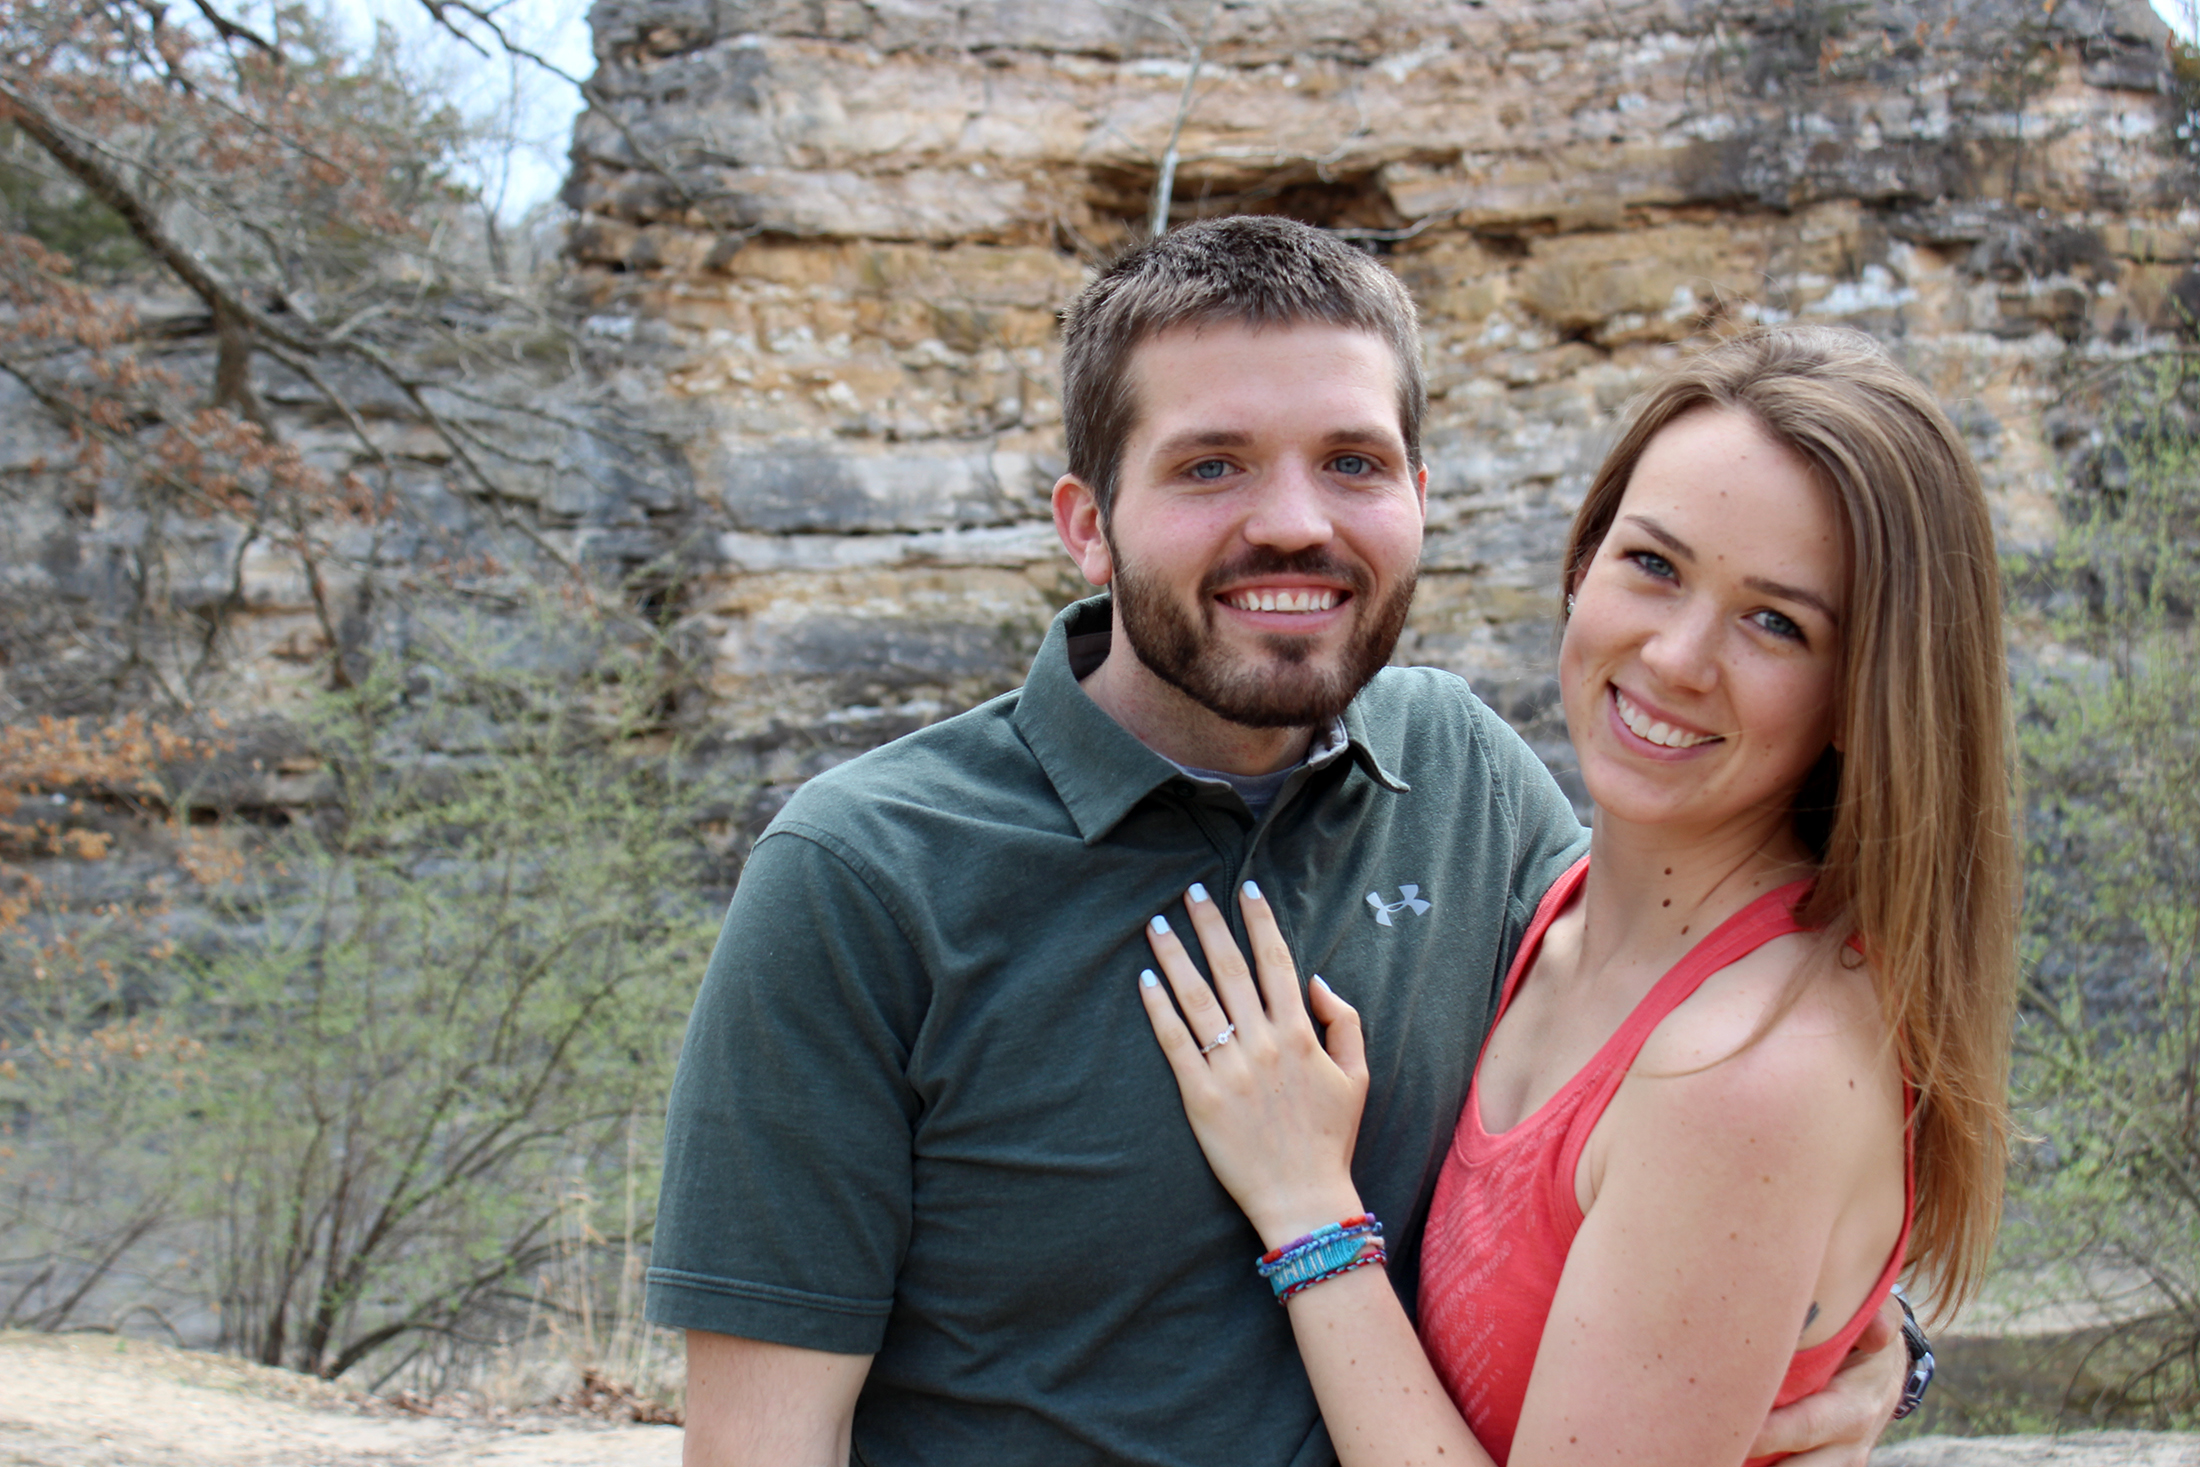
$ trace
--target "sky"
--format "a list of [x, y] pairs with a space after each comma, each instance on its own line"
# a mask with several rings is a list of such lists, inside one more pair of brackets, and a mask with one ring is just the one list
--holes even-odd
[[[371, 43], [377, 21], [393, 30], [409, 69], [435, 91], [458, 102], [467, 115], [497, 141], [479, 150], [468, 171], [500, 218], [515, 222], [534, 206], [552, 199], [564, 181], [573, 120], [583, 105], [577, 89], [535, 66], [503, 56], [486, 32], [480, 38], [492, 56], [479, 57], [436, 26], [419, 0], [329, 0], [329, 11], [360, 49]], [[516, 44], [540, 54], [571, 76], [585, 79], [594, 69], [586, 0], [478, 0]]]
[[[422, 77], [443, 83], [444, 94], [460, 99], [471, 116], [511, 145], [484, 149], [473, 168], [474, 179], [501, 218], [515, 220], [555, 195], [565, 176], [572, 121], [582, 106], [577, 90], [534, 67], [499, 56], [484, 61], [438, 31], [418, 0], [330, 0], [332, 11], [361, 47], [370, 42], [377, 19], [390, 25]], [[484, 0], [516, 42], [547, 57], [570, 75], [585, 78], [594, 68], [585, 0]], [[2200, 0], [2150, 0], [2156, 10], [2186, 40], [2195, 42]]]

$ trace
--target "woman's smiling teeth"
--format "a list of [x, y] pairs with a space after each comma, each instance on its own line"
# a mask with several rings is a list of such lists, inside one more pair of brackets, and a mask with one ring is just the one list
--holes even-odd
[[1319, 612], [1332, 609], [1339, 601], [1339, 593], [1330, 589], [1298, 589], [1294, 590], [1248, 590], [1226, 594], [1220, 599], [1235, 609], [1247, 611]]
[[1652, 718], [1615, 687], [1614, 692], [1615, 705], [1621, 720], [1628, 730], [1646, 741], [1671, 749], [1684, 749], [1715, 741], [1719, 736], [1692, 733], [1676, 729], [1663, 722]]

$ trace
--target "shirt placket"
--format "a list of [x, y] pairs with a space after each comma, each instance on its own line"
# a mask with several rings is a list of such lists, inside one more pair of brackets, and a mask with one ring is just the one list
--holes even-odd
[[[1207, 838], [1230, 877], [1225, 890], [1215, 893], [1234, 941], [1250, 964], [1250, 943], [1236, 894], [1247, 879], [1259, 880], [1255, 870], [1284, 811], [1299, 797], [1308, 782], [1323, 771], [1301, 768], [1287, 781], [1261, 819], [1254, 822], [1249, 830], [1219, 800], [1194, 793], [1183, 799], [1187, 815]], [[1277, 900], [1269, 904], [1282, 938], [1295, 954], [1298, 950], [1288, 902]]]

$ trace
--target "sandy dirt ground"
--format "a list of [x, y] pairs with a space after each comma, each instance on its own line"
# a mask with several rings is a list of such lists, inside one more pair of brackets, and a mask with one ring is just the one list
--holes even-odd
[[1941, 1437], [1923, 1438], [1882, 1449], [1872, 1458], [1872, 1467], [2049, 1467], [2200, 1467], [2200, 1435], [2111, 1432], [2107, 1433], [2075, 1433], [2060, 1438], [2018, 1437], [1962, 1439]]
[[503, 1421], [415, 1415], [315, 1380], [218, 1357], [97, 1335], [53, 1336], [0, 1333], [0, 1467], [418, 1467], [678, 1467], [682, 1433], [667, 1426], [609, 1425], [581, 1417], [532, 1417]]
[[[0, 1333], [0, 1467], [462, 1467], [678, 1467], [681, 1433], [674, 1427], [608, 1424], [573, 1416], [520, 1417], [507, 1421], [417, 1415], [321, 1382], [220, 1357], [98, 1335], [52, 1336]], [[2200, 1437], [2114, 1433], [2060, 1438], [1921, 1439], [1881, 1450], [1873, 1467], [2200, 1467]]]

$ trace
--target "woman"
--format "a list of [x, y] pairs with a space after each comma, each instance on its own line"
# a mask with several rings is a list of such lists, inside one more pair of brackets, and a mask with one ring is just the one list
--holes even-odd
[[1307, 988], [1319, 1039], [1265, 900], [1240, 894], [1258, 974], [1248, 975], [1216, 903], [1196, 887], [1186, 903], [1216, 979], [1211, 990], [1162, 918], [1148, 929], [1169, 989], [1143, 974], [1143, 998], [1209, 1160], [1271, 1249], [1261, 1266], [1286, 1307], [1342, 1462], [1739, 1462], [1767, 1409], [1822, 1386], [1906, 1264], [1944, 1307], [1973, 1290], [1993, 1240], [2007, 1132], [2004, 1089], [2014, 974], [2015, 860], [2004, 759], [2003, 665], [1995, 543], [1976, 472], [1946, 416], [1864, 336], [1836, 330], [1763, 332], [1709, 349], [1645, 395], [1578, 512], [1567, 551], [1560, 685], [1583, 779], [1598, 808], [1589, 856], [1549, 893], [1518, 954], [1433, 1202], [1424, 1248], [1418, 1337], [1381, 1272], [1381, 1236], [1354, 1191], [1349, 1163], [1366, 1082], [1357, 1014], [1318, 977]]

